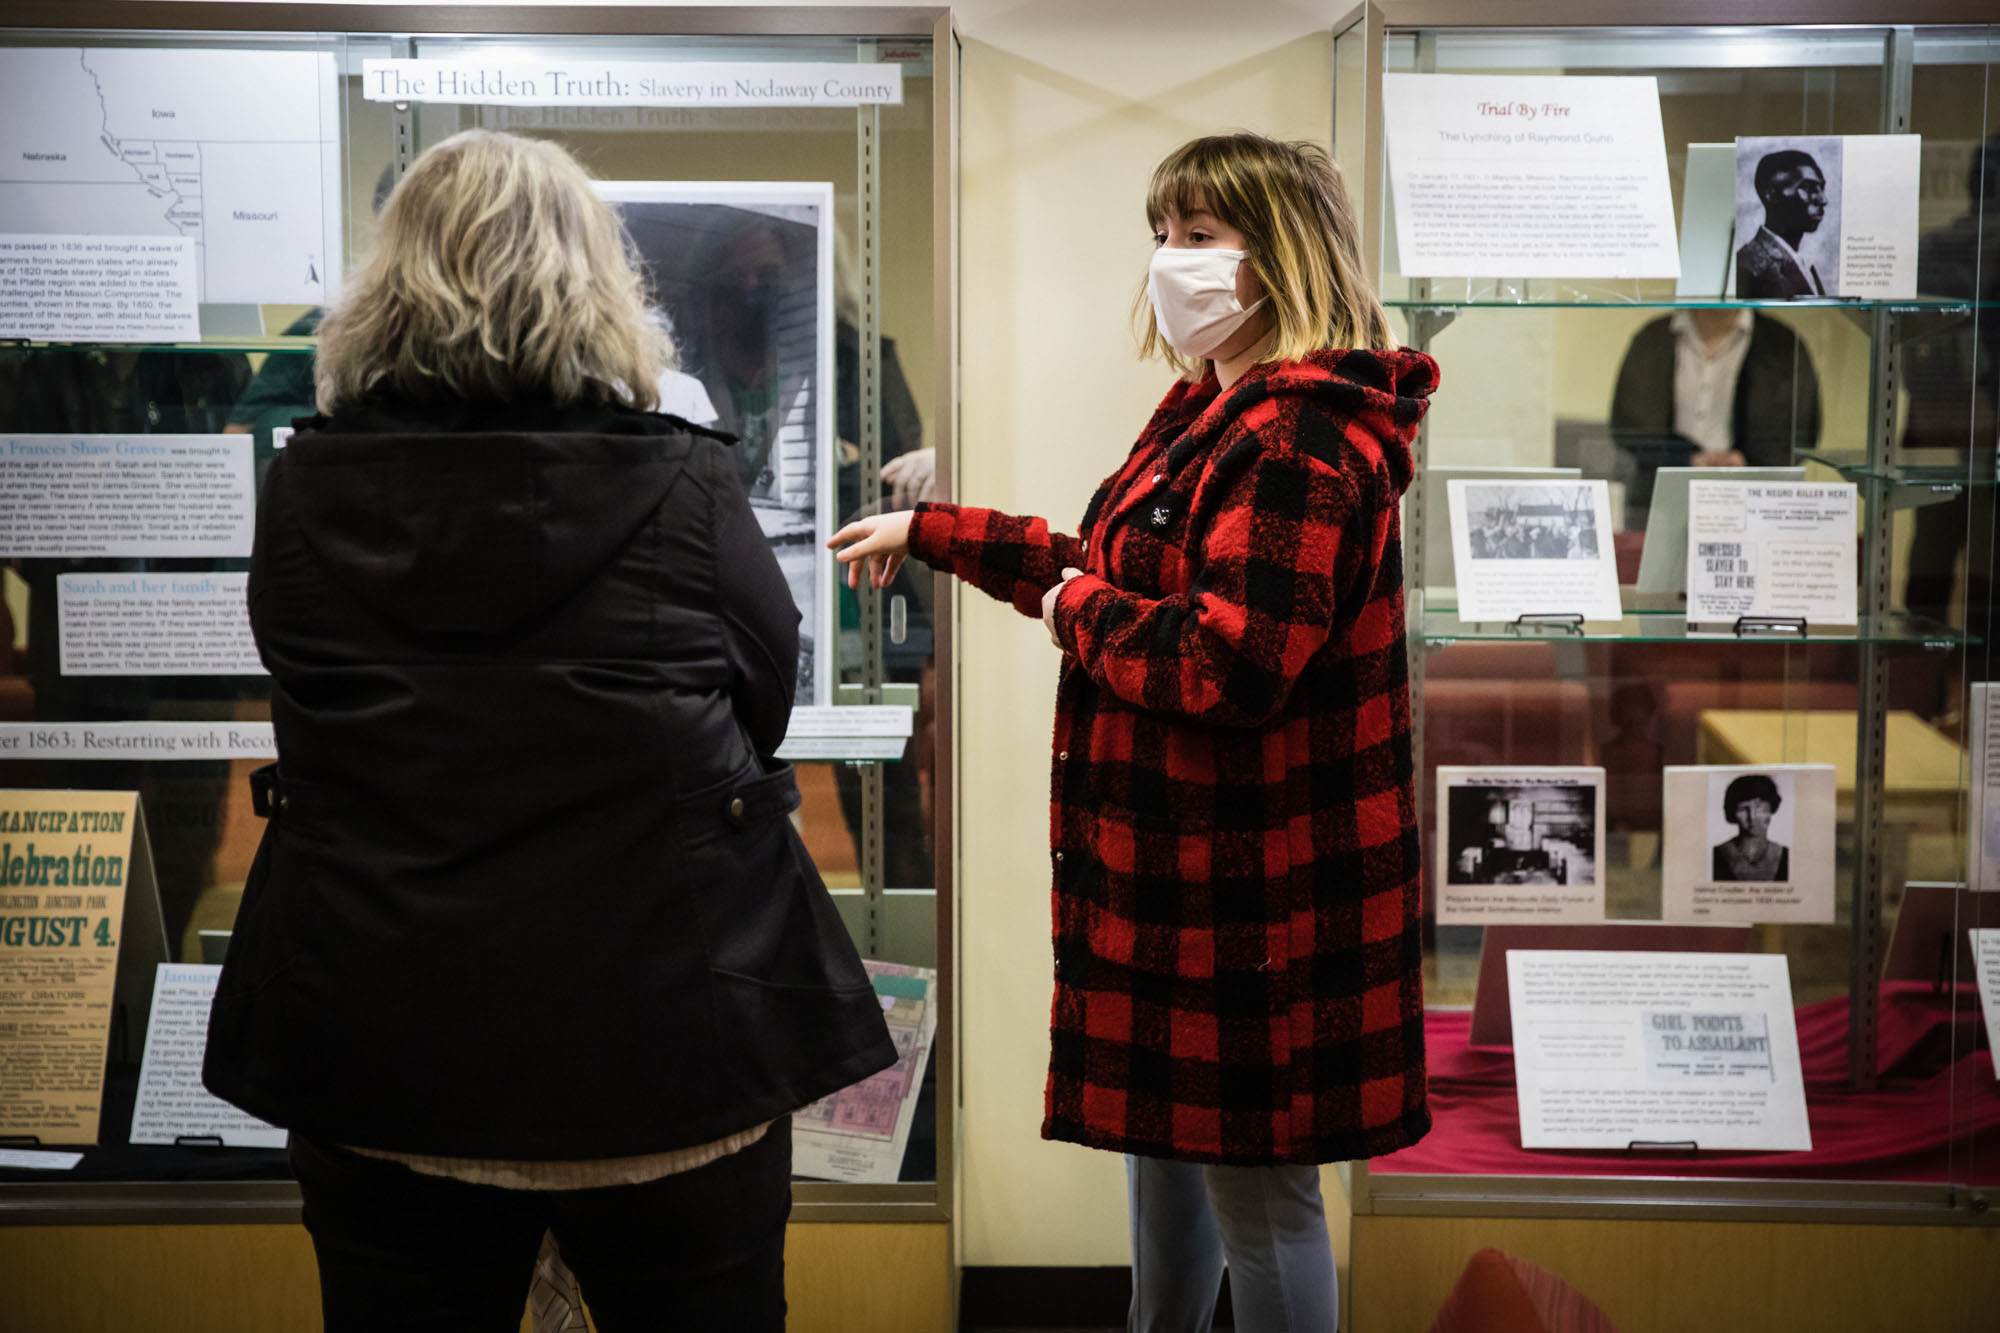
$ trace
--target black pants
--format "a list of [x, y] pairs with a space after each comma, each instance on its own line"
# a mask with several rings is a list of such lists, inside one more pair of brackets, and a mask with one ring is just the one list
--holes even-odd
[[781, 1118], [756, 1145], [696, 1170], [640, 1185], [573, 1191], [527, 1191], [475, 1185], [416, 1173], [406, 1167], [292, 1137], [290, 1151], [318, 1261], [326, 1332], [516, 1333], [543, 1233], [552, 1230], [602, 1333], [691, 1329], [755, 1333], [784, 1329], [783, 1252], [790, 1201], [791, 1126]]

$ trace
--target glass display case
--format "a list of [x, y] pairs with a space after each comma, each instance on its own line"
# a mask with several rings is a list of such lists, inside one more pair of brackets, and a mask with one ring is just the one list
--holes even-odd
[[[1975, 700], [1994, 671], [1991, 631], [2000, 288], [2000, 26], [1967, 21], [1963, 6], [1739, 6], [1703, 25], [1636, 7], [1392, 2], [1358, 6], [1336, 31], [1334, 149], [1365, 212], [1366, 253], [1400, 337], [1439, 359], [1443, 384], [1423, 430], [1404, 522], [1421, 827], [1427, 843], [1425, 972], [1433, 1131], [1420, 1145], [1352, 1170], [1356, 1216], [1696, 1217], [1991, 1224], [1986, 1198], [2000, 1180], [2000, 1101], [1966, 930], [2000, 925], [2000, 894], [1978, 892], [1983, 815], [1972, 799]], [[1487, 1009], [1506, 1003], [1509, 950], [1691, 948], [1783, 956], [1800, 1055], [1811, 1149], [1717, 1152], [1695, 1141], [1589, 1149], [1524, 1148], [1512, 1037]], [[1652, 79], [1682, 260], [1681, 278], [1435, 277], [1403, 267], [1384, 99], [1400, 74]], [[1749, 465], [1808, 482], [1852, 482], [1858, 511], [1856, 623], [1690, 624], [1681, 552], [1660, 579], [1644, 547], [1673, 537], [1669, 468]], [[1914, 288], [1897, 296], [1770, 298], [1727, 261], [1757, 227], [1730, 217], [1754, 192], [1742, 139], [1824, 142], [1916, 135]], [[1832, 868], [1833, 919], [1804, 924], [1738, 916], [1743, 928], [1671, 943], [1677, 844], [1717, 842], [1714, 817], [1675, 806], [1669, 768], [1794, 765], [1831, 769], [1831, 817], [1809, 834]], [[1604, 480], [1622, 618], [1477, 620], [1461, 616], [1445, 477]], [[1437, 922], [1440, 887], [1480, 863], [1535, 884], [1572, 831], [1500, 830], [1491, 856], [1461, 849], [1453, 811], [1442, 808], [1438, 770], [1566, 766], [1600, 772], [1597, 884], [1607, 925]], [[1731, 360], [1721, 391], [1702, 378], [1717, 356]]]
[[[956, 41], [947, 10], [31, 3], [0, 16], [0, 252], [0, 437], [6, 438], [5, 609], [0, 614], [0, 789], [136, 792], [158, 901], [133, 877], [108, 1040], [105, 1075], [95, 1136], [13, 1134], [0, 1161], [0, 1222], [296, 1219], [283, 1148], [180, 1132], [135, 1143], [135, 1105], [167, 1094], [140, 1082], [156, 974], [192, 984], [223, 955], [263, 824], [248, 775], [272, 756], [267, 681], [247, 644], [241, 587], [256, 483], [313, 402], [314, 328], [371, 239], [373, 215], [416, 155], [460, 129], [483, 127], [559, 142], [582, 161], [621, 211], [681, 360], [662, 387], [665, 409], [737, 434], [742, 478], [802, 613], [801, 687], [784, 756], [795, 761], [803, 803], [795, 818], [900, 1031], [907, 1059], [854, 1103], [801, 1115], [797, 1219], [946, 1220], [953, 1154], [950, 612], [925, 575], [908, 570], [887, 597], [853, 597], [824, 550], [831, 529], [891, 497], [883, 466], [904, 457], [903, 486], [943, 495], [955, 438]], [[111, 459], [166, 453], [151, 474], [93, 470], [100, 449]], [[79, 535], [93, 507], [126, 526], [94, 546]], [[195, 457], [211, 459], [223, 480], [202, 491]], [[22, 1072], [26, 1042], [0, 1065]], [[131, 255], [160, 256], [146, 277]]]

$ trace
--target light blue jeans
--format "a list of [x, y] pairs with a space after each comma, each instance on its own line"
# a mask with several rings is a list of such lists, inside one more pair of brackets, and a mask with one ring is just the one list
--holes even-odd
[[1133, 1297], [1128, 1326], [1130, 1333], [1209, 1333], [1225, 1265], [1229, 1272], [1237, 1333], [1335, 1333], [1338, 1317], [1337, 1280], [1316, 1166], [1237, 1167], [1204, 1165], [1128, 1155], [1126, 1159], [1133, 1249]]

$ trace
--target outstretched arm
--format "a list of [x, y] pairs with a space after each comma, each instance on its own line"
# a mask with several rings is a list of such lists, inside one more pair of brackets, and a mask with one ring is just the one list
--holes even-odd
[[905, 556], [912, 554], [935, 568], [951, 573], [1033, 618], [1041, 619], [1043, 594], [1061, 581], [1064, 567], [1083, 565], [1083, 546], [1075, 536], [1051, 531], [1045, 520], [1008, 515], [995, 510], [946, 504], [921, 504], [914, 510], [862, 519], [839, 530], [829, 542], [848, 569], [849, 587], [856, 586], [861, 565], [867, 565], [872, 585], [879, 588], [892, 581]]

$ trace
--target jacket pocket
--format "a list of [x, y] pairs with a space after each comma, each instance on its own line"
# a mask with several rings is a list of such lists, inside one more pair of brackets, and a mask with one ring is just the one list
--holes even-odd
[[715, 802], [718, 818], [688, 837], [689, 872], [712, 973], [758, 986], [836, 991], [867, 990], [870, 983], [840, 916], [787, 817], [799, 800], [792, 770], [785, 766], [747, 783], [738, 784], [706, 799]]

